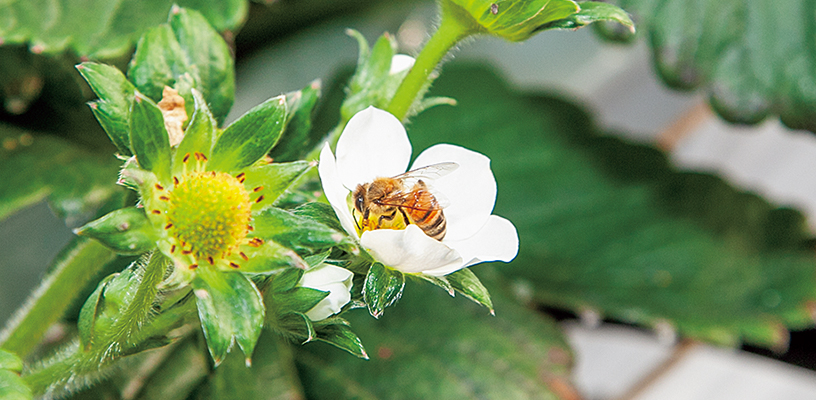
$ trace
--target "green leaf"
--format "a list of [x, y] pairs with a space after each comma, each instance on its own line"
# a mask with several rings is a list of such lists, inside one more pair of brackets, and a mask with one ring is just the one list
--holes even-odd
[[316, 106], [321, 94], [321, 81], [313, 81], [310, 85], [299, 91], [286, 94], [288, 112], [286, 127], [278, 143], [268, 155], [278, 162], [293, 161], [303, 159], [310, 149], [314, 148], [325, 132], [312, 131], [312, 121], [317, 110]]
[[335, 230], [308, 217], [298, 215], [274, 207], [270, 207], [253, 216], [254, 235], [265, 239], [272, 240], [299, 253], [307, 251], [325, 249], [333, 246], [341, 242], [345, 236]]
[[164, 121], [161, 111], [152, 100], [136, 92], [131, 109], [130, 132], [131, 148], [136, 156], [138, 163], [142, 168], [153, 172], [163, 182], [169, 181], [171, 173], [171, 152], [168, 133], [165, 128]]
[[3, 369], [18, 373], [22, 371], [23, 367], [23, 362], [19, 357], [14, 354], [4, 350], [0, 350], [0, 369]]
[[596, 309], [602, 316], [649, 326], [673, 326], [683, 335], [724, 344], [736, 344], [741, 340], [782, 349], [787, 341], [787, 329], [799, 329], [814, 325], [809, 310], [816, 296], [816, 270], [810, 238], [803, 216], [794, 210], [777, 208], [752, 194], [743, 193], [710, 175], [675, 172], [661, 152], [600, 135], [587, 114], [572, 104], [546, 97], [527, 98], [513, 93], [492, 73], [479, 69], [450, 69], [433, 85], [436, 93], [455, 97], [461, 106], [440, 112], [432, 108], [412, 121], [410, 136], [417, 152], [439, 141], [438, 137], [488, 155], [500, 190], [494, 213], [506, 217], [516, 225], [522, 242], [516, 260], [499, 268], [504, 274], [534, 287], [534, 297], [547, 305], [578, 311]]
[[633, 34], [635, 31], [634, 23], [626, 12], [619, 7], [606, 3], [587, 1], [579, 3], [580, 9], [577, 13], [569, 15], [568, 17], [548, 23], [540, 28], [540, 30], [555, 29], [575, 29], [583, 27], [594, 22], [607, 21], [614, 21], [629, 29]]
[[250, 166], [267, 154], [272, 147], [276, 144], [282, 132], [287, 112], [285, 96], [279, 96], [270, 99], [250, 110], [226, 128], [217, 141], [214, 147], [212, 157], [207, 166], [209, 170], [234, 172]]
[[251, 188], [256, 188], [260, 187], [259, 192], [263, 194], [265, 203], [272, 204], [294, 185], [298, 182], [300, 178], [312, 168], [312, 164], [305, 161], [296, 161], [287, 163], [274, 163], [255, 166], [248, 168], [245, 172], [245, 186]]
[[137, 0], [125, 0], [114, 2], [98, 0], [77, 3], [69, 0], [52, 1], [7, 1], [0, 3], [0, 34], [5, 44], [30, 44], [32, 51], [39, 53], [56, 53], [68, 51], [90, 58], [116, 58], [128, 53], [143, 31], [165, 21], [173, 3], [199, 10], [219, 31], [237, 29], [245, 19], [249, 3], [244, 0], [233, 0], [218, 2], [195, 0], [160, 0], [149, 2]]
[[170, 26], [166, 24], [162, 24], [146, 31], [140, 39], [135, 53], [132, 59], [127, 73], [128, 77], [139, 91], [156, 102], [160, 101], [164, 86], [174, 87], [177, 79], [183, 74], [188, 73], [191, 69], [181, 47]]
[[240, 272], [253, 274], [260, 273], [268, 273], [279, 269], [288, 267], [305, 268], [306, 264], [294, 251], [272, 241], [266, 241], [262, 244], [257, 246], [244, 246], [242, 252], [245, 255], [240, 257], [234, 256], [234, 263], [239, 265], [238, 269]]
[[449, 295], [454, 296], [455, 293], [453, 288], [448, 280], [446, 276], [435, 276], [418, 273], [413, 275], [432, 284], [441, 288], [446, 291]]
[[396, 39], [390, 35], [381, 35], [370, 50], [367, 42], [360, 32], [349, 30], [350, 35], [357, 39], [359, 47], [358, 66], [349, 84], [349, 88], [341, 108], [341, 114], [343, 121], [347, 121], [358, 112], [372, 105], [384, 109], [394, 94], [401, 78], [393, 82], [389, 73], [392, 60], [397, 51]]
[[338, 318], [333, 318], [333, 323], [317, 327], [317, 340], [323, 342], [330, 344], [359, 358], [368, 360], [369, 356], [364, 347], [361, 340], [352, 330], [348, 325], [346, 321]]
[[215, 142], [217, 126], [213, 116], [208, 107], [206, 102], [197, 90], [192, 90], [195, 108], [190, 122], [185, 130], [183, 139], [179, 144], [174, 155], [173, 166], [173, 174], [181, 174], [184, 169], [184, 159], [192, 156], [197, 152], [204, 154], [208, 159], [212, 153], [212, 149]]
[[[620, 6], [633, 14], [638, 23], [640, 32], [646, 36], [653, 50], [656, 69], [664, 82], [670, 86], [684, 91], [699, 88], [701, 92], [708, 93], [710, 103], [723, 118], [733, 123], [757, 123], [772, 115], [779, 115], [783, 123], [795, 129], [806, 129], [816, 133], [816, 92], [812, 89], [816, 84], [816, 69], [812, 68], [812, 60], [816, 55], [809, 33], [812, 23], [812, 3], [808, 0], [796, 0], [781, 2], [770, 0], [745, 1], [685, 0], [617, 0], [609, 2]], [[614, 30], [604, 30], [607, 37], [629, 39]]]
[[0, 148], [0, 219], [22, 208], [47, 198], [57, 214], [73, 221], [88, 218], [91, 213], [118, 191], [114, 184], [119, 164], [117, 160], [109, 155], [104, 156], [85, 150], [70, 142], [54, 136], [35, 134], [0, 124], [0, 142], [8, 144]]
[[130, 149], [129, 126], [130, 109], [134, 94], [135, 88], [117, 68], [105, 64], [86, 62], [76, 66], [82, 76], [88, 83], [99, 99], [89, 103], [91, 110], [121, 155], [126, 156], [134, 155]]
[[[273, 293], [271, 299], [268, 303], [273, 303], [276, 313], [279, 317], [285, 314], [293, 312], [301, 313], [305, 313], [314, 307], [331, 293], [327, 291], [321, 291], [316, 289], [304, 287], [296, 287], [284, 293]], [[271, 314], [268, 318], [272, 317]]]
[[110, 281], [118, 275], [110, 275], [99, 283], [95, 290], [87, 299], [84, 303], [80, 311], [77, 323], [77, 328], [80, 341], [80, 347], [84, 350], [88, 350], [94, 341], [96, 323], [97, 318], [101, 311], [100, 307], [105, 289]]
[[225, 273], [211, 270], [207, 268], [199, 268], [192, 284], [196, 298], [199, 316], [210, 353], [216, 366], [222, 362], [235, 341], [245, 354], [245, 361], [249, 364], [254, 348], [262, 329], [264, 322], [264, 306], [261, 295], [255, 285], [241, 273]]
[[492, 315], [494, 312], [493, 305], [488, 290], [482, 284], [476, 275], [469, 268], [465, 268], [446, 276], [446, 277], [453, 289], [475, 302], [488, 308]]
[[360, 312], [345, 313], [351, 324], [370, 350], [371, 359], [364, 362], [329, 347], [313, 344], [304, 345], [297, 356], [307, 399], [384, 399], [393, 398], [416, 399], [528, 399], [579, 398], [569, 382], [571, 355], [556, 322], [503, 297], [496, 298], [497, 316], [490, 316], [475, 304], [451, 297], [430, 285], [411, 285], [398, 305], [377, 321]]
[[580, 10], [578, 4], [571, 0], [446, 0], [443, 3], [443, 10], [448, 6], [452, 11], [446, 13], [450, 16], [465, 12], [469, 19], [458, 17], [474, 25], [474, 32], [483, 32], [512, 41], [524, 41], [549, 24], [554, 21], [566, 18]]
[[405, 277], [400, 271], [384, 266], [380, 263], [375, 263], [370, 268], [366, 276], [362, 290], [364, 302], [365, 302], [371, 315], [378, 319], [383, 313], [385, 308], [394, 304], [401, 297], [405, 283]]
[[24, 381], [17, 373], [4, 369], [0, 369], [0, 398], [7, 400], [31, 400], [33, 396], [31, 389], [26, 385]]
[[290, 290], [296, 287], [297, 284], [301, 279], [306, 270], [298, 268], [289, 268], [274, 276], [270, 288], [269, 293], [282, 293]]
[[118, 253], [134, 255], [144, 253], [155, 247], [154, 229], [141, 208], [129, 207], [114, 211], [75, 230], [76, 235], [89, 237], [97, 240]]
[[329, 204], [316, 202], [304, 203], [291, 211], [296, 215], [312, 219], [339, 232], [345, 232], [333, 209]]

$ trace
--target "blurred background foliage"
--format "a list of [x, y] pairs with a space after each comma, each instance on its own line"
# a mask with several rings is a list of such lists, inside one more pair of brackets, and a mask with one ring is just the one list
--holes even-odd
[[[244, 382], [278, 381], [281, 398], [297, 394], [313, 398], [386, 398], [397, 389], [407, 398], [437, 397], [570, 398], [570, 351], [552, 319], [534, 310], [543, 306], [657, 328], [666, 326], [683, 336], [731, 346], [745, 342], [781, 351], [788, 345], [789, 331], [811, 327], [816, 296], [816, 267], [813, 262], [813, 241], [801, 214], [736, 189], [715, 176], [674, 171], [660, 150], [615, 139], [595, 124], [588, 111], [558, 95], [511, 89], [498, 72], [480, 65], [463, 65], [452, 61], [432, 88], [432, 95], [455, 97], [459, 106], [434, 108], [416, 117], [408, 127], [416, 154], [438, 141], [455, 143], [490, 155], [500, 190], [495, 212], [515, 222], [522, 241], [518, 258], [509, 265], [487, 265], [474, 268], [495, 295], [497, 318], [474, 306], [413, 281], [395, 310], [378, 321], [353, 311], [349, 319], [373, 357], [367, 363], [324, 345], [291, 346], [262, 336], [255, 367], [250, 371], [229, 359], [204, 384], [208, 366], [200, 340], [188, 339], [167, 350], [179, 356], [167, 358], [138, 393], [144, 399], [158, 392], [174, 398], [220, 398], [231, 391], [257, 396], [265, 387]], [[71, 227], [88, 220], [122, 191], [113, 185], [119, 162], [111, 156], [115, 150], [85, 104], [94, 97], [73, 66], [83, 60], [100, 60], [124, 69], [139, 36], [146, 28], [165, 21], [173, 1], [97, 1], [75, 8], [76, 1], [9, 1], [0, 5], [0, 215], [4, 219], [0, 239], [9, 246], [0, 269], [9, 282], [34, 281], [70, 234], [60, 221], [48, 220], [43, 200]], [[656, 72], [671, 88], [705, 91], [714, 109], [730, 122], [755, 123], [774, 115], [793, 128], [816, 130], [816, 53], [804, 36], [813, 6], [806, 0], [785, 2], [613, 0], [635, 17], [639, 36], [650, 43]], [[262, 48], [280, 43], [329, 19], [340, 21], [351, 15], [377, 16], [382, 27], [396, 29], [415, 7], [429, 1], [281, 0], [266, 3], [237, 0], [214, 3], [194, 0], [175, 3], [201, 11], [233, 46], [239, 68]], [[319, 138], [335, 125], [348, 71], [327, 78], [311, 133]], [[0, 289], [0, 318], [5, 319], [32, 285], [10, 284]], [[602, 37], [622, 41], [637, 40], [615, 26], [596, 27]], [[99, 395], [128, 385], [114, 380], [87, 392]], [[237, 114], [259, 102], [242, 99], [239, 75]], [[191, 368], [181, 377], [178, 361]], [[255, 80], [268, 72], [254, 71]]]

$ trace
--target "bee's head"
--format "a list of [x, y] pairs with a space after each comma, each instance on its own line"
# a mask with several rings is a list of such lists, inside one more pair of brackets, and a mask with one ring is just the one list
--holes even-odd
[[365, 204], [366, 188], [367, 185], [358, 184], [353, 193], [353, 201], [355, 209], [362, 214]]

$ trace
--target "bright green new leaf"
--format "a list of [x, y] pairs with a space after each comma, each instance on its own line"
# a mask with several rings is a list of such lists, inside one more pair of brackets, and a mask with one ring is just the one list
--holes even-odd
[[0, 369], [0, 398], [7, 400], [31, 400], [33, 396], [31, 389], [27, 386], [22, 378], [17, 373], [4, 369]]
[[[445, 0], [442, 7], [450, 7], [450, 12], [458, 15], [464, 13], [470, 18], [467, 22], [473, 25], [474, 33], [485, 33], [500, 37], [510, 41], [524, 41], [551, 22], [566, 18], [580, 10], [578, 4], [571, 0], [535, 0], [531, 1], [521, 0]], [[469, 19], [463, 16], [459, 18]]]
[[227, 127], [218, 139], [214, 147], [212, 156], [207, 166], [208, 170], [227, 171], [235, 171], [248, 167], [266, 155], [276, 144], [284, 128], [287, 111], [285, 96], [279, 96], [270, 99], [253, 108]]
[[14, 372], [21, 372], [23, 368], [23, 363], [21, 359], [13, 353], [0, 349], [0, 369], [8, 370]]
[[135, 88], [117, 68], [104, 64], [89, 62], [79, 64], [76, 68], [87, 82], [99, 99], [88, 103], [95, 116], [114, 144], [121, 155], [129, 156], [133, 154], [130, 148], [129, 125], [130, 109], [134, 94]]
[[261, 332], [264, 322], [264, 305], [260, 293], [253, 283], [241, 273], [224, 273], [203, 267], [198, 270], [192, 284], [198, 309], [198, 313], [210, 353], [216, 365], [221, 363], [234, 342], [238, 344], [245, 356], [245, 361], [249, 363], [256, 343]]
[[[711, 105], [726, 120], [737, 123], [756, 123], [772, 115], [778, 115], [785, 124], [795, 129], [806, 129], [816, 133], [816, 73], [812, 61], [816, 55], [812, 39], [813, 8], [811, 0], [791, 0], [787, 1], [765, 0], [744, 1], [736, 0], [615, 0], [610, 2], [627, 10], [635, 16], [641, 32], [648, 38], [653, 50], [656, 69], [661, 77], [668, 85], [685, 91], [698, 88], [708, 94]], [[629, 39], [630, 35], [612, 30], [605, 30], [605, 34], [610, 37]]]
[[135, 207], [129, 207], [114, 211], [75, 230], [76, 234], [96, 239], [119, 254], [140, 254], [148, 251], [155, 247], [154, 231], [143, 210]]
[[635, 27], [633, 22], [626, 11], [616, 6], [607, 3], [587, 1], [579, 3], [580, 9], [577, 13], [570, 15], [566, 18], [554, 21], [542, 26], [539, 30], [556, 29], [575, 29], [580, 28], [595, 22], [606, 21], [613, 21], [627, 28], [634, 34]]
[[732, 345], [744, 341], [783, 349], [788, 338], [787, 329], [799, 329], [813, 325], [811, 306], [816, 298], [816, 270], [810, 237], [802, 216], [793, 210], [776, 208], [756, 196], [741, 192], [710, 175], [676, 172], [670, 168], [664, 155], [653, 149], [623, 143], [616, 139], [600, 136], [586, 114], [572, 104], [549, 98], [527, 98], [510, 92], [502, 81], [482, 69], [450, 69], [433, 85], [436, 93], [455, 97], [461, 106], [440, 112], [430, 110], [413, 119], [410, 132], [415, 150], [437, 143], [440, 137], [488, 155], [500, 190], [494, 213], [513, 221], [522, 240], [516, 260], [496, 269], [533, 287], [535, 298], [548, 305], [580, 312], [591, 308], [605, 317], [647, 325], [674, 326], [682, 335]]
[[386, 307], [390, 306], [397, 302], [402, 295], [405, 282], [405, 277], [403, 273], [397, 270], [384, 266], [380, 263], [375, 263], [370, 268], [365, 278], [364, 285], [362, 289], [363, 299], [366, 304], [370, 314], [378, 319], [383, 313]]
[[345, 314], [354, 330], [366, 343], [371, 359], [364, 362], [327, 346], [307, 343], [296, 355], [307, 398], [316, 400], [361, 398], [370, 399], [402, 398], [407, 399], [495, 399], [512, 400], [570, 398], [577, 395], [569, 382], [571, 354], [558, 326], [554, 321], [499, 295], [495, 285], [491, 287], [496, 297], [497, 316], [491, 316], [480, 307], [461, 298], [453, 298], [428, 284], [416, 284], [408, 289], [398, 305], [377, 320], [361, 312], [353, 310]]
[[165, 128], [162, 112], [154, 102], [136, 91], [131, 108], [130, 133], [131, 147], [140, 166], [144, 169], [153, 172], [163, 182], [169, 182], [171, 174], [171, 151], [168, 134]]

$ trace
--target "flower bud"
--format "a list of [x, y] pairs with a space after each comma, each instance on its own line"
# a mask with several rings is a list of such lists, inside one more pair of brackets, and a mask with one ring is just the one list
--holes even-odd
[[327, 264], [319, 264], [305, 272], [298, 285], [305, 287], [331, 293], [311, 309], [305, 313], [312, 321], [320, 321], [340, 312], [343, 307], [350, 301], [351, 297], [350, 291], [352, 286], [353, 273], [343, 268]]

